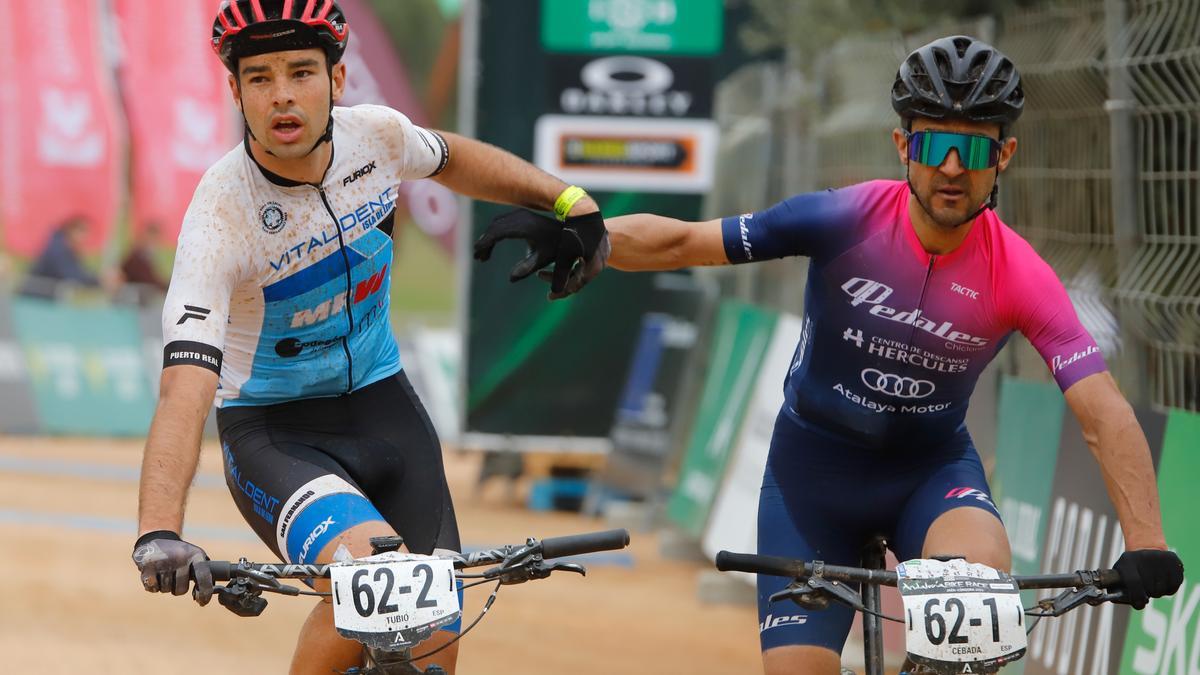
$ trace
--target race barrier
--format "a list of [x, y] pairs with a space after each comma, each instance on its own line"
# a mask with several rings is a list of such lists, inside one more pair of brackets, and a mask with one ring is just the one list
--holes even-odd
[[[139, 436], [145, 434], [153, 413], [155, 396], [145, 356], [144, 340], [136, 308], [109, 305], [76, 306], [37, 299], [16, 297], [8, 301], [8, 321], [21, 351], [28, 383], [27, 398], [36, 427], [5, 427], [4, 431], [110, 436]], [[16, 400], [21, 396], [18, 387], [5, 395]]]

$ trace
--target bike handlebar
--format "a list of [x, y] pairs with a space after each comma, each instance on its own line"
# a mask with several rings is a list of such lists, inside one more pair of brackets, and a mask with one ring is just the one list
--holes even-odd
[[[890, 586], [897, 586], [898, 574], [889, 570], [876, 570], [816, 563], [771, 556], [720, 551], [716, 557], [716, 568], [721, 571], [737, 571], [800, 579], [806, 579], [816, 575], [817, 565], [821, 566], [821, 577], [832, 581], [865, 583]], [[1116, 570], [1104, 569], [1051, 575], [1013, 576], [1020, 589], [1067, 588], [1091, 585], [1107, 590], [1121, 585], [1120, 575]]]
[[[629, 532], [623, 528], [605, 531], [550, 538], [541, 541], [533, 540], [522, 545], [513, 545], [455, 555], [453, 559], [455, 569], [462, 569], [502, 563], [515, 553], [526, 555], [540, 554], [544, 559], [549, 559], [624, 548], [630, 541]], [[244, 561], [206, 561], [193, 564], [195, 569], [207, 568], [211, 574], [214, 582], [230, 581], [236, 575], [255, 576], [280, 580], [295, 579], [329, 578], [329, 564], [256, 563]]]
[[556, 558], [610, 550], [620, 550], [630, 543], [630, 535], [626, 529], [614, 529], [606, 531], [543, 539], [541, 543], [543, 558]]

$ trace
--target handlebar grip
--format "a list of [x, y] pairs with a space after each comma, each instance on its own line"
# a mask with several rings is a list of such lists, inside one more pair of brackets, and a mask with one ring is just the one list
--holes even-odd
[[715, 559], [716, 567], [719, 571], [737, 571], [792, 578], [797, 578], [804, 574], [803, 562], [780, 557], [751, 554], [735, 553], [722, 550], [717, 555]]
[[1123, 582], [1119, 572], [1114, 569], [1103, 569], [1097, 571], [1098, 580], [1098, 584], [1101, 588], [1106, 589], [1123, 588]]
[[622, 549], [629, 544], [630, 536], [626, 529], [616, 529], [606, 531], [542, 539], [542, 557], [548, 559], [601, 551]]
[[214, 582], [230, 581], [235, 565], [228, 561], [204, 561], [195, 563], [193, 567], [206, 566], [211, 573]]

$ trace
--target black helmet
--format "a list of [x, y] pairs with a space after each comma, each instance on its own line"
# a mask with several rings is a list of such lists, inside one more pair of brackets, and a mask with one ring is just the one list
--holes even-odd
[[279, 51], [313, 48], [322, 48], [326, 53], [330, 67], [340, 61], [348, 43], [349, 29], [344, 15], [336, 0], [223, 0], [213, 24], [212, 47], [227, 68], [236, 75], [239, 58]]
[[1016, 121], [1023, 110], [1024, 96], [1016, 66], [1003, 54], [986, 42], [960, 35], [941, 38], [913, 51], [900, 66], [891, 93], [892, 107], [905, 120], [918, 116], [938, 119], [957, 118], [980, 122], [998, 123], [1004, 128]]

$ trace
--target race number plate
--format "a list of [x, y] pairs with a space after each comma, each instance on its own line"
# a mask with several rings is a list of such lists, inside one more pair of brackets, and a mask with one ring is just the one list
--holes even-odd
[[399, 651], [425, 640], [436, 630], [455, 621], [461, 613], [451, 560], [429, 556], [394, 552], [333, 564], [330, 569], [333, 597], [335, 626], [342, 636], [356, 640], [370, 647], [390, 651]]
[[945, 562], [934, 560], [910, 560], [898, 566], [899, 586], [906, 613], [906, 645], [909, 659], [937, 673], [947, 675], [961, 673], [988, 673], [1023, 656], [1027, 645], [1024, 611], [1016, 582], [1008, 575], [986, 566], [957, 559]]

